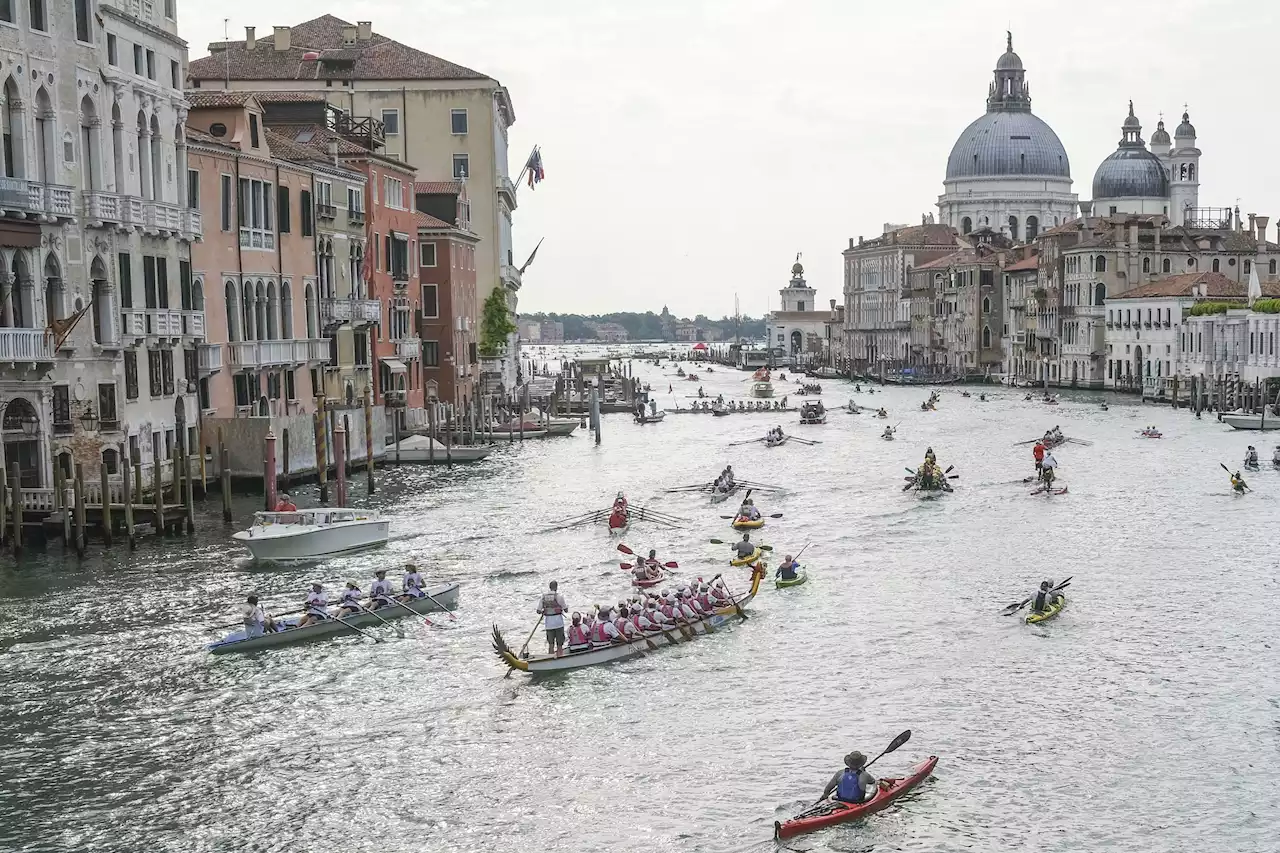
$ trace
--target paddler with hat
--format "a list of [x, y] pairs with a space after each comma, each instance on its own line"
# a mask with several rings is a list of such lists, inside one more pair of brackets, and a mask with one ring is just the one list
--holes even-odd
[[327, 597], [324, 593], [322, 583], [314, 582], [304, 602], [304, 614], [297, 627], [303, 627], [329, 619]]
[[834, 795], [834, 800], [850, 803], [862, 803], [872, 798], [878, 790], [878, 784], [874, 777], [865, 769], [867, 762], [865, 755], [858, 751], [853, 751], [844, 758], [845, 767], [836, 773], [823, 791], [822, 800]]
[[393, 589], [391, 583], [386, 577], [386, 569], [377, 569], [375, 573], [375, 581], [370, 590], [370, 609], [375, 610], [392, 604]]

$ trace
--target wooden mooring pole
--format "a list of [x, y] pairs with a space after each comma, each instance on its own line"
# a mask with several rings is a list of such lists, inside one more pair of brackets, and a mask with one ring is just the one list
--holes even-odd
[[100, 486], [102, 494], [101, 501], [101, 527], [105, 545], [111, 547], [113, 540], [113, 524], [111, 508], [110, 482], [107, 464], [103, 461], [100, 465]]
[[133, 466], [130, 458], [121, 448], [121, 454], [124, 461], [124, 467], [122, 471], [122, 498], [124, 506], [124, 512], [125, 530], [130, 550], [136, 550], [135, 526], [134, 521], [132, 482]]

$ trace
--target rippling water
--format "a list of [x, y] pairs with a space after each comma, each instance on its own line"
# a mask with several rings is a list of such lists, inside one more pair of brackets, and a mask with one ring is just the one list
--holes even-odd
[[[1253, 494], [1234, 498], [1218, 462], [1235, 465], [1251, 437], [1213, 423], [1120, 399], [1105, 413], [1086, 395], [1050, 409], [1004, 390], [986, 404], [947, 389], [937, 413], [920, 413], [921, 390], [889, 389], [861, 401], [889, 407], [900, 440], [881, 442], [882, 421], [833, 411], [826, 426], [785, 428], [823, 444], [727, 447], [761, 433], [780, 416], [670, 417], [662, 425], [638, 427], [625, 415], [606, 416], [601, 447], [584, 434], [506, 448], [478, 467], [385, 469], [371, 503], [393, 515], [393, 542], [385, 549], [305, 567], [254, 569], [227, 538], [247, 522], [258, 501], [237, 500], [237, 525], [224, 529], [211, 499], [190, 540], [145, 539], [135, 555], [118, 548], [79, 563], [56, 544], [0, 568], [0, 850], [187, 851], [610, 850], [769, 851], [772, 825], [811, 802], [851, 748], [874, 754], [905, 727], [914, 739], [874, 768], [886, 776], [932, 753], [942, 756], [935, 777], [905, 801], [869, 821], [790, 840], [787, 849], [823, 851], [1183, 850], [1211, 844], [1226, 851], [1274, 850], [1280, 804], [1280, 702], [1273, 634], [1276, 585], [1271, 526], [1280, 505], [1280, 472], [1252, 474]], [[640, 659], [536, 681], [506, 670], [488, 648], [492, 622], [517, 646], [534, 625], [536, 596], [555, 577], [574, 607], [621, 596], [626, 579], [603, 529], [539, 533], [553, 520], [607, 505], [615, 491], [689, 519], [689, 530], [633, 529], [627, 543], [675, 558], [692, 574], [715, 573], [725, 554], [706, 540], [733, 536], [715, 507], [664, 488], [712, 478], [727, 461], [743, 478], [789, 486], [794, 492], [759, 504], [786, 517], [765, 527], [762, 539], [792, 552], [808, 542], [809, 584], [793, 590], [762, 589], [745, 624]], [[431, 628], [412, 620], [377, 645], [357, 636], [216, 660], [204, 648], [248, 591], [290, 605], [313, 577], [333, 586], [408, 558], [464, 585], [458, 622]], [[1056, 499], [1028, 496], [1029, 451], [1010, 446], [1055, 424], [1094, 446], [1065, 446], [1057, 454], [1070, 494]], [[1076, 576], [1065, 615], [1041, 628], [996, 615], [1046, 577]], [[962, 475], [952, 496], [924, 503], [899, 489], [928, 444]], [[704, 375], [708, 391], [740, 391], [743, 373]], [[850, 385], [825, 381], [827, 406], [845, 402]], [[1163, 441], [1134, 440], [1135, 430], [1151, 422], [1166, 430]], [[646, 366], [656, 389], [669, 381]]]

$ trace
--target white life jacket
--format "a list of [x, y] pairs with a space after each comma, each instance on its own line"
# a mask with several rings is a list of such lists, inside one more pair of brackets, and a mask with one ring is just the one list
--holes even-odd
[[554, 592], [543, 593], [541, 600], [542, 612], [544, 616], [563, 615], [564, 609], [560, 606], [558, 593]]

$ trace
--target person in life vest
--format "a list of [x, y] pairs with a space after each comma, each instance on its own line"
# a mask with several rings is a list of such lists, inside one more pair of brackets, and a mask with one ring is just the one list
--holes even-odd
[[733, 545], [737, 559], [745, 559], [753, 555], [757, 549], [755, 545], [750, 542], [750, 533], [743, 533], [742, 539]]
[[603, 647], [611, 644], [619, 638], [618, 630], [612, 621], [611, 607], [607, 606], [598, 608], [595, 620], [588, 632], [588, 637], [593, 647]]
[[1033, 448], [1033, 455], [1035, 463], [1036, 475], [1037, 480], [1042, 479], [1042, 463], [1047, 450], [1042, 440], [1037, 439]]
[[415, 564], [408, 564], [404, 567], [405, 575], [402, 581], [402, 592], [398, 597], [398, 601], [409, 602], [424, 596], [422, 577]]
[[555, 580], [549, 583], [549, 592], [543, 593], [536, 610], [543, 617], [548, 647], [548, 654], [562, 655], [565, 641], [565, 635], [563, 614], [567, 606], [562, 595], [558, 593], [558, 584]]
[[362, 594], [357, 584], [349, 581], [340, 597], [338, 617], [342, 618], [360, 613], [362, 609], [361, 605], [359, 604]]
[[323, 591], [323, 586], [317, 582], [312, 584], [311, 589], [304, 602], [304, 614], [297, 627], [304, 627], [330, 618], [327, 609], [327, 597]]
[[1244, 462], [1245, 466], [1258, 466], [1258, 455], [1254, 446], [1250, 445], [1247, 449]]
[[760, 513], [751, 499], [747, 499], [741, 506], [738, 513], [739, 520], [755, 521], [760, 519]]
[[391, 605], [393, 591], [391, 582], [385, 578], [386, 569], [377, 569], [375, 573], [375, 581], [371, 588], [370, 597], [370, 609], [374, 610]]
[[1240, 471], [1237, 470], [1231, 477], [1231, 483], [1234, 490], [1238, 493], [1243, 493], [1248, 487], [1242, 476]]
[[573, 612], [567, 631], [567, 642], [568, 648], [571, 653], [586, 650], [589, 646], [589, 638], [587, 630], [583, 624], [581, 612]]
[[797, 571], [800, 565], [795, 561], [791, 555], [786, 555], [783, 562], [779, 566], [775, 573], [775, 577], [781, 578], [783, 580], [794, 580], [797, 576]]
[[867, 759], [861, 752], [855, 751], [845, 757], [844, 761], [845, 767], [836, 773], [824, 789], [822, 800], [834, 795], [834, 800], [850, 803], [862, 803], [872, 798], [878, 790], [878, 784], [874, 777], [865, 770]]
[[1052, 579], [1048, 580], [1049, 590], [1049, 604], [1057, 604], [1065, 599], [1064, 593], [1057, 589], [1057, 583]]
[[283, 493], [279, 495], [275, 509], [276, 512], [295, 512], [299, 509], [293, 502], [287, 493]]
[[656, 555], [656, 549], [651, 549], [647, 558], [643, 561], [647, 578], [655, 579], [661, 576], [661, 564]]
[[1041, 582], [1040, 587], [1033, 596], [1032, 607], [1032, 611], [1038, 613], [1042, 613], [1046, 611], [1053, 602], [1052, 582], [1047, 580]]
[[1058, 465], [1056, 459], [1051, 452], [1047, 450], [1041, 462], [1042, 474], [1042, 478], [1046, 485], [1046, 488], [1052, 486]]

